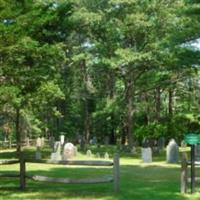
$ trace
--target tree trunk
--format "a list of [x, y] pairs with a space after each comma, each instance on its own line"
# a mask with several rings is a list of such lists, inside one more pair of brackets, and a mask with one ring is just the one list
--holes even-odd
[[172, 117], [173, 113], [173, 90], [171, 87], [168, 92], [169, 93], [168, 106], [168, 112], [170, 119]]
[[88, 80], [88, 75], [86, 67], [86, 62], [87, 61], [83, 60], [81, 62], [81, 67], [83, 83], [84, 99], [84, 105], [83, 103], [84, 107], [84, 131], [85, 141], [87, 145], [89, 143], [90, 133], [90, 116], [89, 107], [88, 102], [89, 104], [88, 99], [89, 93], [88, 84], [89, 78]]
[[156, 121], [159, 122], [160, 120], [161, 105], [161, 92], [159, 87], [157, 88], [156, 89], [156, 99], [155, 97], [156, 101], [156, 114], [155, 112]]
[[90, 114], [88, 110], [88, 102], [86, 98], [84, 102], [84, 107], [85, 111], [83, 112], [85, 112], [84, 117], [84, 125], [85, 139], [87, 145], [89, 143], [90, 133]]
[[133, 127], [133, 117], [134, 109], [133, 105], [134, 95], [133, 86], [134, 88], [133, 84], [133, 81], [131, 80], [129, 80], [127, 86], [127, 93], [126, 97], [127, 101], [127, 135], [128, 143], [130, 150], [133, 146], [133, 133], [132, 135]]

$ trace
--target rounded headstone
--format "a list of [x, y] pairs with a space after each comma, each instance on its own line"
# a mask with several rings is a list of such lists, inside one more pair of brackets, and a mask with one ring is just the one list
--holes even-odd
[[64, 145], [63, 154], [63, 160], [66, 160], [74, 157], [75, 155], [75, 146], [71, 143], [67, 143]]
[[166, 157], [167, 163], [176, 163], [178, 162], [179, 152], [179, 148], [175, 140], [173, 139], [172, 138], [167, 146], [166, 152], [167, 156]]

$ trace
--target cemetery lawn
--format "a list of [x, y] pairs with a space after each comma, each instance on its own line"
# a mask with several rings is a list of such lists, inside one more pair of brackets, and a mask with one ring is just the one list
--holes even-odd
[[[95, 199], [102, 200], [200, 200], [200, 186], [197, 186], [197, 193], [193, 195], [188, 194], [183, 196], [179, 191], [180, 179], [180, 166], [167, 164], [165, 162], [164, 151], [163, 154], [154, 158], [152, 164], [143, 164], [140, 159], [139, 154], [134, 156], [126, 155], [121, 155], [120, 164], [121, 164], [120, 185], [120, 192], [115, 194], [112, 190], [112, 183], [84, 185], [70, 185], [53, 183], [35, 182], [27, 179], [27, 188], [24, 193], [18, 190], [18, 179], [14, 178], [1, 178], [0, 183], [0, 200], [14, 200], [18, 199], [23, 200], [32, 199], [75, 200], [91, 200]], [[41, 164], [28, 164], [27, 169], [29, 175], [41, 175], [53, 177], [68, 177], [73, 178], [96, 177], [112, 173], [112, 169], [103, 167], [80, 167], [75, 166], [71, 167]], [[0, 165], [0, 173], [18, 173], [19, 165], [15, 164], [16, 165]], [[11, 158], [15, 157], [15, 153], [11, 151], [0, 150], [0, 159]], [[27, 155], [31, 155], [34, 151], [30, 149], [26, 151]], [[87, 159], [84, 155], [80, 154], [77, 159]]]

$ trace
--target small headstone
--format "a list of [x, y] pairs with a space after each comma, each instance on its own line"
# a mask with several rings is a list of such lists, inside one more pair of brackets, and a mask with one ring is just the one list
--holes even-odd
[[150, 147], [146, 147], [148, 148], [144, 148], [140, 149], [142, 150], [142, 156], [141, 156], [144, 163], [151, 163], [152, 161], [152, 151]]
[[91, 157], [92, 155], [92, 154], [91, 150], [87, 150], [86, 155], [88, 156], [86, 157]]
[[39, 136], [36, 140], [36, 147], [42, 147], [42, 141], [40, 137]]
[[96, 154], [96, 158], [100, 158], [100, 153], [98, 151]]
[[40, 147], [37, 147], [35, 155], [35, 159], [38, 160], [42, 159], [41, 158], [41, 154]]
[[107, 152], [104, 154], [104, 158], [108, 160], [109, 158], [109, 154]]
[[177, 144], [174, 139], [171, 139], [168, 145], [167, 144], [166, 155], [167, 153], [166, 157], [167, 155], [166, 161], [167, 159], [167, 163], [176, 163], [178, 162], [179, 152], [179, 148]]
[[67, 160], [73, 158], [75, 155], [75, 149], [73, 144], [71, 143], [67, 143], [64, 145], [63, 156], [63, 160]]
[[200, 161], [200, 145], [198, 144], [196, 145], [195, 146], [195, 161]]
[[54, 147], [54, 151], [55, 152], [51, 153], [51, 160], [56, 160], [54, 161], [61, 160], [62, 159], [61, 154], [61, 144], [58, 140], [56, 143], [55, 141]]
[[61, 135], [60, 138], [61, 145], [63, 145], [65, 141], [65, 136], [63, 135]]

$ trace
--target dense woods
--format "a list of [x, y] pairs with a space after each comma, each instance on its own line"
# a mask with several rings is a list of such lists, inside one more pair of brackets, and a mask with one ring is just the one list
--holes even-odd
[[185, 133], [189, 131], [200, 133], [200, 88], [199, 71], [200, 52], [192, 45], [200, 36], [199, 22], [200, 6], [198, 1], [182, 0], [49, 0], [0, 0], [0, 140], [12, 138], [17, 141], [17, 148], [20, 149], [20, 141], [27, 137], [48, 136], [58, 137], [62, 134], [74, 142], [82, 137], [85, 143], [89, 143], [90, 139], [94, 137], [102, 144], [107, 137], [110, 144], [126, 144], [130, 147], [134, 146], [135, 142], [141, 142], [144, 138], [153, 139], [164, 137], [168, 139], [173, 137], [180, 141]]

